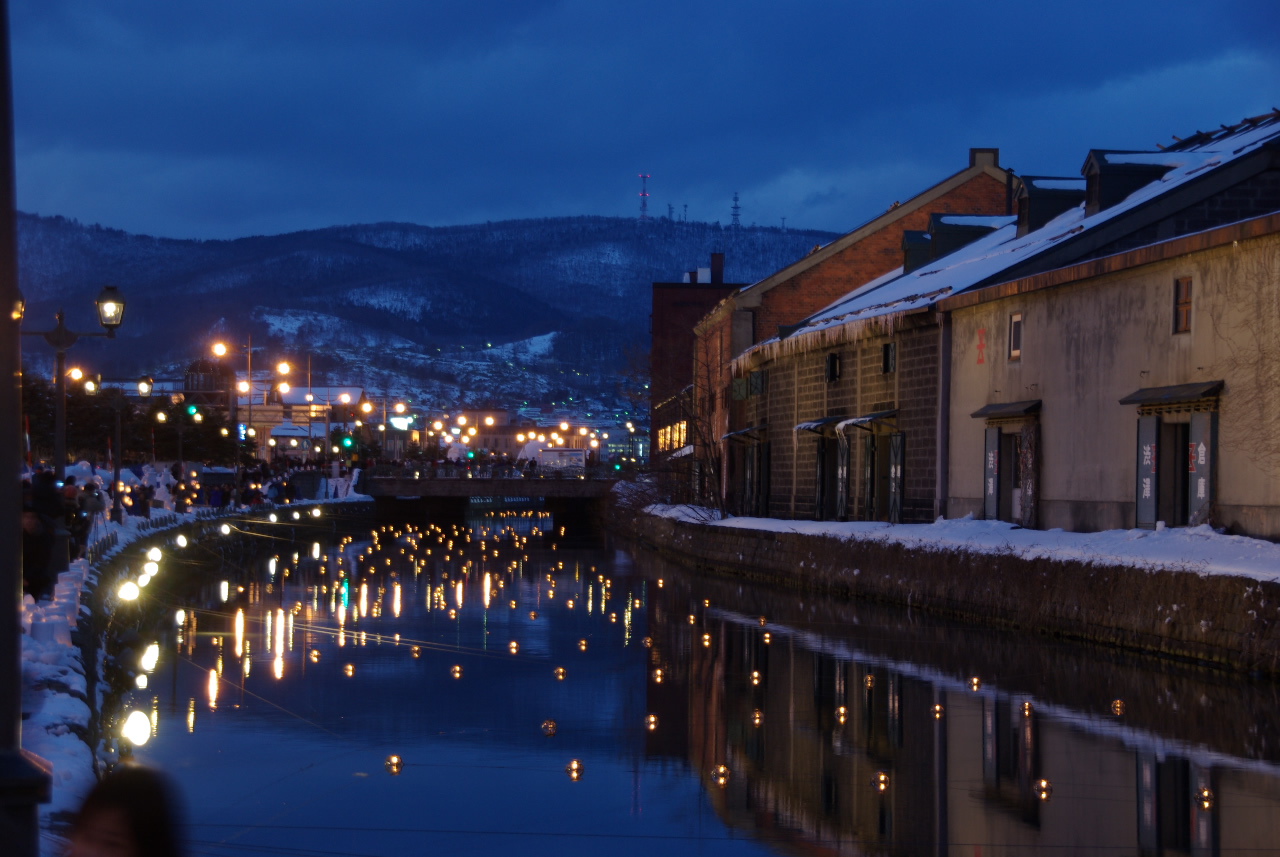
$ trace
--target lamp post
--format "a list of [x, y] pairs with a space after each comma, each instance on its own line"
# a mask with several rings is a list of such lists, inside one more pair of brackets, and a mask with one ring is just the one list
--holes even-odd
[[109, 285], [102, 289], [95, 301], [100, 325], [104, 328], [104, 332], [75, 332], [65, 326], [63, 310], [59, 309], [56, 315], [57, 324], [51, 331], [22, 331], [22, 336], [41, 336], [49, 346], [55, 349], [56, 356], [55, 393], [55, 476], [61, 482], [65, 477], [66, 387], [66, 353], [80, 338], [95, 337], [114, 338], [116, 329], [121, 325], [125, 307], [123, 296], [115, 286]]

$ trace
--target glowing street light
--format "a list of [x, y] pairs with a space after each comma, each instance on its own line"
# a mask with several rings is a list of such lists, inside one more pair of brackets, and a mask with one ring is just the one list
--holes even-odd
[[212, 347], [213, 354], [218, 357], [222, 357], [226, 355], [228, 350], [226, 345], [221, 342], [217, 342]]
[[289, 364], [285, 361], [281, 361], [276, 367], [277, 371], [280, 375], [288, 375], [291, 368]]

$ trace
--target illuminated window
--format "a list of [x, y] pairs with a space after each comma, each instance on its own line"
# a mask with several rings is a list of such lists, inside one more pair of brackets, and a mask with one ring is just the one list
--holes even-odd
[[1174, 309], [1174, 333], [1181, 333], [1190, 332], [1190, 323], [1192, 300], [1192, 278], [1179, 278], [1175, 280], [1174, 296], [1175, 300]]

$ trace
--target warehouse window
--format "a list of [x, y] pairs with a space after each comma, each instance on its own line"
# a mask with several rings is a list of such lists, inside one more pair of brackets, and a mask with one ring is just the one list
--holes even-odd
[[1175, 280], [1174, 297], [1174, 333], [1181, 333], [1190, 332], [1192, 285], [1192, 278], [1179, 278]]
[[882, 345], [882, 374], [888, 374], [896, 371], [896, 343], [891, 342]]
[[1009, 337], [1009, 360], [1020, 360], [1022, 346], [1023, 315], [1020, 313], [1016, 313], [1010, 316]]

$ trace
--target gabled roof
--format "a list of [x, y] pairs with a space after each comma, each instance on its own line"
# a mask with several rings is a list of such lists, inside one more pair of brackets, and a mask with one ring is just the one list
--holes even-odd
[[757, 306], [762, 294], [837, 254], [848, 247], [877, 232], [916, 211], [928, 208], [935, 200], [976, 177], [985, 174], [1001, 182], [1006, 180], [1007, 172], [998, 166], [998, 149], [971, 149], [969, 166], [900, 204], [895, 203], [890, 209], [824, 246], [819, 247], [801, 259], [765, 278], [742, 289], [735, 295], [728, 298], [739, 306]]
[[[841, 341], [857, 337], [868, 323], [888, 331], [908, 313], [924, 311], [946, 296], [1083, 258], [1090, 252], [1165, 216], [1164, 209], [1154, 210], [1152, 204], [1166, 197], [1184, 195], [1188, 205], [1206, 195], [1195, 187], [1237, 182], [1246, 178], [1230, 167], [1263, 150], [1280, 150], [1280, 111], [1235, 125], [1231, 134], [1212, 135], [1206, 143], [1142, 155], [1168, 170], [1116, 204], [1086, 217], [1083, 204], [1066, 211], [1038, 230], [1017, 238], [1017, 224], [1013, 221], [949, 255], [893, 279], [881, 278], [858, 288], [802, 322], [784, 339], [776, 338], [759, 343], [734, 360], [735, 367], [758, 356], [768, 358], [786, 351], [801, 351], [817, 338]], [[1212, 180], [1220, 172], [1222, 181]]]

